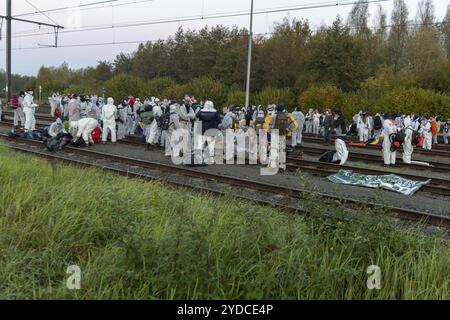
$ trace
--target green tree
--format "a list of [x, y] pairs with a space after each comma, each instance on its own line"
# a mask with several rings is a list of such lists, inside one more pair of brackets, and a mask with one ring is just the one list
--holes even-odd
[[137, 97], [141, 91], [141, 87], [143, 82], [142, 80], [136, 77], [129, 75], [124, 74], [120, 74], [115, 76], [111, 79], [105, 83], [106, 93], [108, 97], [110, 96], [114, 98], [116, 105], [122, 102], [124, 97], [129, 96], [133, 96]]
[[388, 58], [389, 63], [394, 65], [396, 70], [399, 70], [404, 63], [405, 48], [406, 46], [409, 34], [408, 31], [408, 15], [409, 13], [408, 8], [404, 0], [394, 0], [394, 7], [391, 18], [391, 30], [389, 34], [388, 41]]

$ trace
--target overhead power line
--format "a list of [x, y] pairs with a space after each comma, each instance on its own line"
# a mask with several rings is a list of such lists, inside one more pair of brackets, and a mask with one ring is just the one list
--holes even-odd
[[73, 6], [56, 8], [39, 11], [37, 11], [25, 13], [14, 15], [14, 17], [26, 16], [33, 15], [41, 13], [49, 13], [51, 14], [60, 11], [66, 11], [75, 9], [79, 9], [85, 7], [114, 2], [120, 1], [118, 0], [108, 0], [106, 1], [102, 1], [85, 4], [82, 4]]
[[28, 0], [25, 0], [27, 3], [40, 13], [44, 16], [48, 18], [50, 21], [56, 25], [58, 25], [58, 23], [50, 17], [47, 14], [40, 10], [33, 4]]
[[[188, 16], [165, 19], [143, 21], [122, 23], [114, 25], [94, 25], [78, 28], [67, 29], [60, 33], [72, 33], [103, 30], [124, 28], [133, 27], [138, 27], [142, 26], [185, 22], [202, 20], [230, 18], [250, 15], [249, 11], [242, 11], [238, 12], [233, 12], [218, 13], [202, 16]], [[331, 7], [346, 6], [357, 4], [359, 2], [352, 0], [346, 1], [337, 1], [311, 5], [305, 5], [292, 7], [260, 9], [254, 11], [254, 15], [292, 11], [296, 11]], [[30, 37], [50, 34], [50, 32], [38, 33], [21, 35], [20, 37]], [[389, 0], [369, 0], [364, 3], [377, 3], [391, 1]]]

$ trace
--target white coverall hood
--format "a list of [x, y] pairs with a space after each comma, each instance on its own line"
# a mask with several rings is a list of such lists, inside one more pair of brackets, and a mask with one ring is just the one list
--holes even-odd
[[206, 101], [203, 108], [203, 111], [211, 112], [215, 112], [217, 110], [214, 107], [214, 105], [212, 101]]
[[336, 153], [336, 154], [338, 157], [339, 158], [335, 160], [340, 160], [340, 165], [344, 165], [348, 158], [349, 152], [344, 141], [340, 139], [336, 139], [335, 143]]
[[114, 105], [114, 99], [111, 97], [110, 96], [107, 100], [107, 104], [110, 105]]

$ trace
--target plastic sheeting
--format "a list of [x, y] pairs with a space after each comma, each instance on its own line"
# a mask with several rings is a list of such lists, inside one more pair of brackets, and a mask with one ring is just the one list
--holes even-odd
[[411, 195], [418, 191], [423, 186], [430, 183], [431, 179], [426, 181], [416, 181], [403, 178], [394, 174], [384, 175], [378, 176], [355, 173], [350, 170], [341, 170], [337, 173], [326, 178], [332, 182], [340, 184], [354, 185], [372, 188], [380, 188], [400, 193], [406, 195]]

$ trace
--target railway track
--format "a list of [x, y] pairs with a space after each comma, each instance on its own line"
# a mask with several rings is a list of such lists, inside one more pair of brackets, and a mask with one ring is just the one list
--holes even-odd
[[[426, 150], [418, 148], [414, 148], [414, 152], [418, 152], [420, 153], [422, 152], [428, 155], [433, 155], [434, 151], [450, 152], [450, 145], [445, 145], [442, 137], [440, 135], [438, 138], [440, 144], [433, 144], [432, 149], [433, 150]], [[323, 143], [323, 138], [321, 135], [309, 134], [303, 133], [303, 141], [307, 142], [311, 141], [312, 142]], [[359, 142], [359, 140], [357, 141], [353, 141], [360, 138], [353, 136], [348, 136], [338, 137], [334, 135], [333, 134], [330, 140], [332, 142], [334, 142], [337, 137], [349, 143], [350, 142]], [[378, 147], [376, 146], [370, 145], [369, 148], [374, 147]], [[381, 149], [381, 146], [377, 146], [380, 147]]]
[[[428, 156], [445, 157], [450, 157], [450, 148], [445, 148], [437, 149], [437, 145], [433, 145], [433, 150], [427, 150], [420, 148], [414, 148], [414, 153]], [[372, 150], [382, 150], [382, 146], [380, 144], [376, 145], [371, 145], [369, 144], [365, 146], [359, 146], [349, 145], [349, 147], [361, 150], [367, 149]], [[323, 139], [318, 137], [303, 137], [303, 142], [320, 144], [323, 143]], [[344, 140], [349, 143], [353, 141], [350, 139]], [[334, 143], [335, 139], [330, 140]]]
[[[415, 164], [409, 164], [403, 163], [400, 158], [396, 165], [398, 167], [403, 167], [416, 170], [423, 171], [430, 170], [428, 171], [443, 173], [450, 173], [450, 164], [443, 163], [431, 161], [427, 161], [432, 166], [426, 166]], [[349, 156], [349, 160], [358, 161], [377, 164], [382, 164], [381, 154], [379, 155], [367, 154], [355, 152], [351, 152]], [[298, 148], [298, 150], [307, 154], [318, 156], [331, 149], [326, 149], [322, 147], [317, 146], [305, 146], [303, 145]], [[54, 119], [49, 115], [43, 115], [37, 114], [37, 124], [41, 126], [49, 125]], [[7, 123], [12, 125], [13, 112], [5, 112], [5, 116], [9, 118], [2, 122]], [[316, 137], [312, 138], [306, 134], [306, 139], [313, 139], [316, 141], [321, 139]], [[428, 151], [428, 155], [437, 155], [432, 153], [432, 151]], [[372, 149], [376, 149], [379, 146], [372, 146], [371, 145]], [[438, 156], [442, 156], [441, 152]], [[381, 148], [378, 148], [380, 151], [381, 153]], [[450, 158], [450, 153], [448, 155]]]
[[[65, 152], [57, 153], [42, 152], [43, 144], [38, 141], [10, 138], [4, 134], [0, 134], [0, 137], [9, 141], [9, 147], [14, 150], [31, 154], [42, 156], [49, 159], [63, 161], [84, 166], [94, 166], [130, 177], [135, 177], [149, 179], [155, 179], [142, 173], [139, 169], [159, 170], [167, 175], [175, 175], [181, 177], [188, 177], [197, 180], [212, 182], [214, 186], [219, 183], [245, 190], [252, 190], [273, 195], [256, 201], [260, 203], [278, 207], [284, 210], [297, 213], [301, 212], [307, 213], [299, 200], [311, 192], [305, 189], [280, 186], [258, 181], [204, 172], [189, 168], [167, 164], [103, 153], [91, 149], [66, 147]], [[423, 212], [392, 206], [383, 205], [383, 208], [399, 219], [417, 222], [422, 222], [434, 226], [450, 228], [450, 217]], [[354, 210], [359, 210], [369, 207], [379, 207], [379, 205], [350, 198], [338, 197], [323, 193], [314, 193], [324, 199], [324, 204], [329, 204], [331, 209], [333, 203], [342, 203]], [[189, 185], [180, 178], [174, 178], [168, 182], [180, 187], [194, 188], [208, 193], [219, 194], [229, 194], [205, 187], [205, 183], [200, 182], [198, 186]], [[243, 199], [254, 201], [238, 190], [236, 197]], [[105, 161], [101, 163], [84, 160], [80, 157]], [[75, 158], [64, 157], [74, 153]], [[164, 177], [158, 179], [168, 181]], [[120, 166], [130, 166], [125, 168]], [[274, 201], [277, 197], [279, 201]]]
[[[342, 166], [334, 164], [324, 163], [316, 161], [302, 160], [298, 160], [294, 157], [287, 157], [286, 170], [293, 172], [299, 170], [310, 173], [316, 176], [325, 177], [337, 173], [340, 169], [349, 170], [362, 174], [377, 175], [383, 175], [387, 172], [380, 170], [368, 169], [346, 165]], [[450, 180], [432, 178], [430, 183], [421, 188], [421, 191], [444, 196], [450, 196]], [[143, 146], [146, 144], [138, 137], [132, 140], [131, 139], [119, 140], [118, 143], [132, 145], [138, 145]], [[424, 176], [405, 174], [398, 174], [398, 175], [408, 179], [420, 181], [426, 181], [430, 179]], [[151, 148], [161, 150], [160, 146]]]
[[[431, 161], [426, 161], [431, 165], [429, 166], [403, 163], [401, 158], [397, 158], [396, 167], [402, 167], [422, 171], [430, 171], [442, 173], [450, 173], [450, 164], [443, 163]], [[381, 165], [383, 163], [382, 158], [381, 151], [379, 155], [368, 154], [351, 152], [349, 155], [349, 160], [377, 164]], [[312, 146], [306, 146], [302, 145], [296, 149], [307, 154], [318, 156], [328, 151], [333, 149], [325, 149], [320, 147]]]

